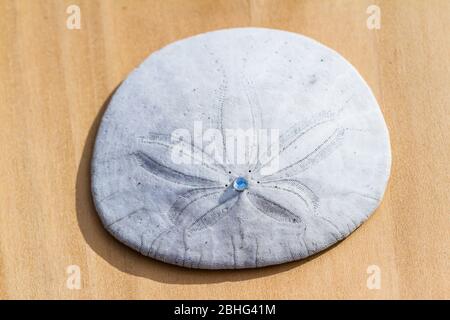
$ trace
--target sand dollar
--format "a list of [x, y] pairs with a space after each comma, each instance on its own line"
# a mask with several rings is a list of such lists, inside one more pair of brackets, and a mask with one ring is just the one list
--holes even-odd
[[218, 269], [260, 267], [305, 258], [324, 249], [346, 237], [371, 215], [381, 201], [389, 176], [391, 159], [388, 132], [380, 109], [369, 87], [354, 68], [336, 52], [307, 37], [284, 31], [255, 28], [237, 28], [206, 33], [175, 42], [152, 54], [123, 82], [113, 96], [103, 116], [96, 140], [92, 164], [92, 189], [95, 205], [105, 227], [120, 241], [149, 257], [186, 267]]

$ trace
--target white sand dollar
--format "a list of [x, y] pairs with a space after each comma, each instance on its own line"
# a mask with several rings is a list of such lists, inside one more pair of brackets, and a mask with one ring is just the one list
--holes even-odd
[[380, 109], [370, 89], [355, 69], [336, 52], [304, 36], [277, 30], [253, 28], [240, 28], [210, 32], [176, 42], [152, 54], [123, 82], [114, 95], [103, 117], [97, 136], [92, 164], [92, 188], [95, 204], [104, 226], [119, 240], [149, 257], [186, 267], [218, 269], [260, 267], [304, 258], [324, 249], [346, 237], [362, 223], [379, 205], [389, 177], [391, 159], [388, 132]]

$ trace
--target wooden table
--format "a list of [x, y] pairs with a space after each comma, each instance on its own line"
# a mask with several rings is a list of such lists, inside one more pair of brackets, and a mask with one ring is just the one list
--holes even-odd
[[[449, 196], [450, 128], [450, 1], [350, 1], [178, 0], [151, 1], [93, 0], [0, 0], [0, 277], [0, 297], [5, 298], [266, 298], [450, 298], [450, 201]], [[128, 73], [151, 53], [175, 40], [207, 31], [238, 26], [258, 26], [283, 29], [307, 35], [338, 51], [358, 69], [372, 88], [380, 104], [390, 130], [393, 156], [392, 176], [382, 204], [372, 217], [348, 238], [331, 249], [308, 260], [255, 270], [233, 271], [208, 271], [190, 270], [164, 264], [142, 256], [114, 240], [102, 227], [93, 207], [89, 185], [89, 166], [93, 141], [106, 100]], [[72, 4], [78, 5], [81, 11], [81, 29], [68, 29], [66, 8]], [[373, 2], [381, 9], [381, 29], [368, 29], [367, 19], [373, 17]], [[80, 270], [80, 290], [75, 281]], [[381, 279], [379, 290], [373, 280]]]

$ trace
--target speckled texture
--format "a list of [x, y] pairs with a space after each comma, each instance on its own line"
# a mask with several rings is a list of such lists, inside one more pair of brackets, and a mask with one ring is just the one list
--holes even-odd
[[[105, 227], [119, 240], [143, 254], [169, 263], [196, 268], [224, 269], [258, 267], [301, 259], [318, 252], [346, 237], [362, 223], [379, 205], [389, 177], [391, 159], [388, 132], [379, 107], [370, 89], [354, 68], [335, 52], [313, 40], [297, 34], [276, 30], [252, 28], [215, 31], [178, 41], [150, 55], [123, 83], [114, 95], [103, 117], [97, 136], [92, 164], [92, 189], [95, 205]], [[212, 161], [176, 164], [171, 157], [174, 145], [170, 134], [181, 128], [196, 135], [214, 127], [226, 135], [228, 129], [279, 129], [279, 164], [277, 172], [262, 174], [272, 158], [243, 164], [219, 163], [200, 140], [177, 142], [193, 148], [193, 158], [201, 156]], [[236, 176], [246, 177], [249, 187], [240, 193], [231, 187]], [[251, 154], [262, 154], [260, 143], [253, 143], [249, 149]], [[226, 155], [231, 147], [226, 139], [222, 139], [222, 150]], [[197, 130], [200, 122], [203, 130]]]

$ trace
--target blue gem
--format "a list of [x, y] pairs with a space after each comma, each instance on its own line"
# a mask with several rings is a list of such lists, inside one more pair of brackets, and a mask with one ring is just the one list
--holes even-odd
[[243, 190], [248, 188], [248, 183], [246, 179], [242, 177], [239, 177], [235, 179], [233, 183], [233, 188], [238, 191], [243, 191]]

